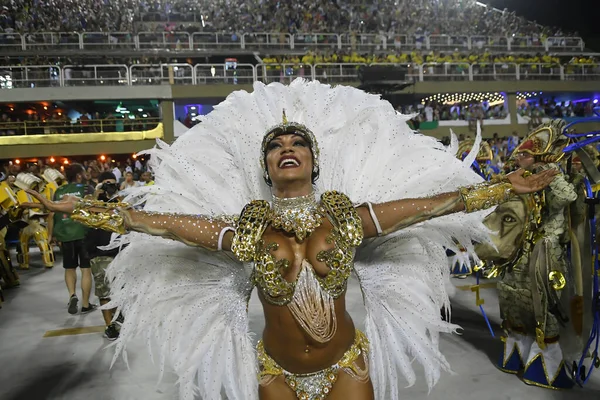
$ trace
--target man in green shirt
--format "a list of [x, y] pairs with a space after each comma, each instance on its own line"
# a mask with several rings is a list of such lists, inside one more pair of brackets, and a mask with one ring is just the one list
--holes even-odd
[[[48, 232], [50, 241], [54, 240], [60, 243], [63, 256], [63, 266], [65, 270], [65, 281], [70, 296], [68, 304], [68, 314], [76, 314], [78, 310], [78, 299], [75, 293], [76, 289], [77, 277], [76, 270], [78, 266], [81, 270], [82, 278], [81, 284], [82, 296], [82, 314], [95, 310], [97, 306], [89, 303], [92, 284], [92, 276], [90, 268], [90, 260], [85, 243], [85, 239], [89, 228], [71, 219], [69, 214], [51, 213], [48, 218]], [[94, 188], [86, 183], [86, 173], [84, 167], [79, 164], [72, 164], [66, 170], [66, 177], [69, 183], [58, 188], [54, 195], [55, 202], [66, 196], [72, 196], [83, 198], [94, 193]]]

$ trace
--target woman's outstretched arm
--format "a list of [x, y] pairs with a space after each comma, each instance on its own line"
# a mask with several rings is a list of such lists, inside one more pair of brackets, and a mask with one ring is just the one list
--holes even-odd
[[[90, 200], [82, 200], [76, 197], [66, 196], [63, 200], [54, 202], [47, 199], [35, 191], [27, 191], [33, 196], [47, 209], [54, 212], [70, 214], [72, 219], [94, 228], [98, 228], [124, 234], [128, 230], [136, 231], [179, 241], [189, 246], [202, 247], [211, 250], [230, 250], [234, 231], [234, 221], [223, 218], [215, 218], [199, 215], [193, 215], [139, 211], [126, 207], [122, 204], [106, 203]], [[39, 203], [25, 203], [20, 206], [27, 208], [39, 207]]]
[[428, 198], [405, 199], [379, 204], [371, 204], [367, 203], [357, 209], [362, 220], [364, 233], [366, 238], [385, 235], [424, 221], [437, 217], [463, 211], [470, 212], [485, 209], [501, 203], [507, 200], [514, 194], [521, 194], [532, 193], [543, 189], [551, 183], [558, 171], [550, 170], [526, 177], [522, 176], [525, 171], [519, 170], [506, 176], [503, 181], [487, 182], [469, 187], [461, 188], [459, 191], [439, 194]]

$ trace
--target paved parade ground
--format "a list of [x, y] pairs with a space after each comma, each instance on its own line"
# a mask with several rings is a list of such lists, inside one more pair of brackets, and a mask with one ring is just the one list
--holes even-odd
[[[166, 375], [162, 383], [157, 384], [158, 369], [152, 363], [143, 344], [129, 349], [130, 371], [121, 359], [109, 370], [113, 351], [102, 335], [104, 328], [100, 310], [84, 315], [69, 315], [66, 308], [67, 296], [59, 253], [53, 270], [43, 270], [38, 252], [32, 248], [32, 268], [28, 271], [20, 271], [21, 287], [5, 291], [5, 302], [0, 312], [0, 400], [35, 400], [50, 399], [73, 400], [140, 400], [177, 399], [174, 375]], [[475, 281], [453, 279], [452, 282], [458, 289], [452, 299], [452, 321], [464, 327], [462, 335], [442, 335], [441, 348], [455, 371], [455, 375], [445, 374], [429, 394], [422, 375], [416, 385], [402, 391], [402, 399], [455, 400], [499, 400], [600, 399], [600, 371], [597, 371], [585, 388], [562, 392], [526, 386], [515, 376], [503, 373], [495, 368], [494, 363], [500, 353], [501, 343], [498, 338], [492, 338], [475, 302], [475, 295], [468, 287]], [[494, 282], [485, 281], [481, 293], [497, 337], [500, 333], [498, 305]], [[357, 281], [351, 280], [347, 299], [348, 309], [358, 327], [362, 328], [364, 311]], [[250, 303], [251, 330], [258, 333], [262, 331], [263, 319], [255, 292]]]

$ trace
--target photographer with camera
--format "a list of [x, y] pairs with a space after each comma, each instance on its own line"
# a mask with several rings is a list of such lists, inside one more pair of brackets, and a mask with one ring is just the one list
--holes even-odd
[[[111, 240], [111, 233], [100, 229], [91, 229], [88, 234], [87, 238], [88, 252], [90, 256], [90, 260], [91, 268], [95, 283], [95, 294], [100, 300], [101, 307], [110, 301], [110, 287], [109, 283], [106, 279], [106, 269], [118, 253], [119, 249], [103, 250], [98, 248], [109, 244]], [[118, 202], [116, 195], [119, 188], [116, 177], [112, 172], [103, 172], [98, 178], [99, 183], [96, 188], [94, 195], [95, 199], [107, 202]], [[113, 322], [116, 309], [102, 310], [103, 317], [106, 325], [104, 335], [107, 339], [112, 341], [117, 339], [119, 335], [119, 321], [122, 317], [120, 316]]]

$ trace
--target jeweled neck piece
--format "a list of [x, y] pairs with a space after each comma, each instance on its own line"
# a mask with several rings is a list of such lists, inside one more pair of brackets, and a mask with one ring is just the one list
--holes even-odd
[[314, 192], [309, 195], [291, 198], [279, 198], [275, 196], [272, 197], [272, 210], [271, 223], [274, 228], [283, 230], [289, 233], [294, 233], [300, 242], [312, 233], [315, 229], [321, 225], [323, 216], [324, 215], [317, 201]]

